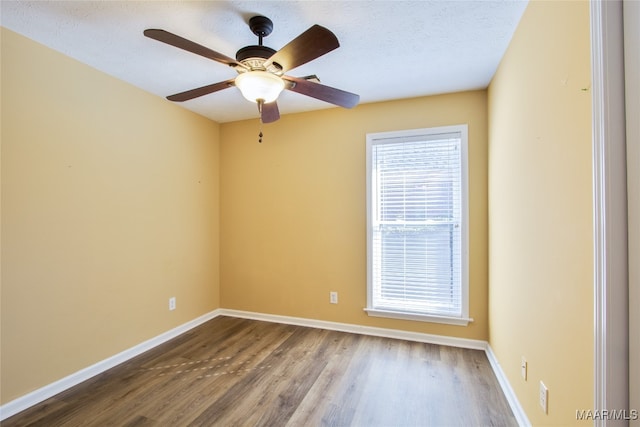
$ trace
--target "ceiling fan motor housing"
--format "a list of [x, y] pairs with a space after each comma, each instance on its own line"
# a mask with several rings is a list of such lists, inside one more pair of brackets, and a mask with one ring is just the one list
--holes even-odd
[[256, 45], [252, 45], [241, 48], [236, 54], [236, 60], [254, 70], [265, 70], [263, 63], [274, 54], [277, 52], [275, 50], [266, 46]]
[[266, 46], [252, 45], [241, 48], [237, 51], [236, 55], [236, 59], [240, 62], [251, 58], [260, 58], [265, 60], [272, 56], [277, 51], [273, 49]]

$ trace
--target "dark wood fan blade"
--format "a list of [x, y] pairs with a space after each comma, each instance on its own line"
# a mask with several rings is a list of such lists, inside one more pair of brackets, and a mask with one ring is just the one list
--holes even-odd
[[260, 104], [259, 107], [261, 115], [261, 121], [264, 123], [269, 123], [277, 121], [280, 118], [279, 109], [276, 101], [272, 101], [274, 102]]
[[239, 66], [246, 68], [245, 66], [234, 59], [191, 41], [179, 36], [161, 29], [144, 29], [144, 35], [148, 37], [173, 46], [196, 54], [230, 66]]
[[292, 91], [346, 108], [351, 108], [357, 105], [359, 101], [359, 95], [355, 94], [300, 78], [288, 76], [284, 76], [281, 78], [293, 84], [287, 86], [286, 88]]
[[276, 67], [281, 68], [283, 72], [287, 71], [304, 64], [325, 54], [339, 47], [339, 43], [337, 37], [329, 30], [316, 24], [294, 39], [268, 59], [264, 64], [265, 68], [277, 63]]
[[228, 80], [201, 87], [183, 92], [168, 96], [167, 99], [171, 101], [180, 102], [186, 101], [192, 99], [212, 93], [221, 90], [225, 89], [229, 87], [234, 86], [234, 79]]

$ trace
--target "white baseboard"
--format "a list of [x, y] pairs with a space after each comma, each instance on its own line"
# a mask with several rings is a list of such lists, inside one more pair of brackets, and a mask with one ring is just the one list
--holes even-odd
[[147, 351], [203, 323], [221, 315], [263, 321], [324, 329], [365, 335], [399, 339], [485, 351], [488, 359], [518, 423], [521, 427], [530, 427], [531, 425], [497, 360], [489, 344], [485, 341], [381, 328], [302, 318], [226, 309], [217, 309], [122, 352], [5, 404], [0, 407], [0, 421], [18, 413], [51, 397]]
[[234, 317], [278, 323], [309, 327], [374, 336], [399, 339], [427, 343], [472, 349], [485, 350], [487, 345], [487, 341], [460, 338], [405, 331], [326, 321], [304, 318], [259, 313], [225, 309], [220, 309], [218, 314]]
[[167, 341], [176, 337], [201, 324], [218, 316], [220, 310], [215, 310], [141, 343], [124, 351], [43, 387], [0, 406], [0, 421], [18, 413], [53, 396], [135, 357]]
[[514, 392], [491, 347], [488, 343], [485, 352], [501, 387], [518, 423], [522, 427], [531, 427], [531, 424], [524, 410], [520, 404]]

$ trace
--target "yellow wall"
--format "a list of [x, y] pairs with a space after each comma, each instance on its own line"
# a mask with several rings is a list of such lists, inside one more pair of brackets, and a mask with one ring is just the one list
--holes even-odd
[[[131, 347], [219, 307], [218, 239], [219, 191], [219, 125], [79, 63], [3, 28], [2, 33], [2, 182], [2, 291], [1, 403], [5, 403]], [[177, 310], [168, 312], [168, 297], [177, 297]]]
[[[570, 425], [576, 423], [576, 410], [593, 408], [593, 270], [591, 152], [591, 117], [589, 7], [588, 2], [555, 2], [533, 1], [528, 6], [505, 56], [489, 88], [489, 149], [490, 343], [531, 422], [535, 425]], [[538, 386], [541, 379], [549, 389], [549, 412], [546, 416], [538, 405]], [[522, 355], [528, 359], [529, 376], [526, 382], [520, 375], [520, 362]]]
[[[221, 305], [226, 308], [420, 332], [484, 340], [488, 338], [487, 317], [487, 141], [486, 91], [474, 91], [431, 97], [362, 105], [352, 110], [333, 109], [284, 116], [277, 122], [264, 126], [264, 143], [258, 144], [259, 122], [254, 120], [221, 124]], [[366, 282], [365, 133], [459, 124], [469, 123], [470, 241], [470, 314], [476, 321], [466, 327], [369, 317], [363, 310], [366, 305]], [[339, 305], [329, 304], [329, 291], [338, 291]]]

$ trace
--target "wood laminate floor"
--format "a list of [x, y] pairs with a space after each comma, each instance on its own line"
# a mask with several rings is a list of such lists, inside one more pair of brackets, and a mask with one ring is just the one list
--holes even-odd
[[72, 388], [2, 422], [3, 427], [26, 426], [362, 426], [513, 426], [517, 424], [483, 351], [457, 348], [228, 317], [218, 317], [129, 361]]

